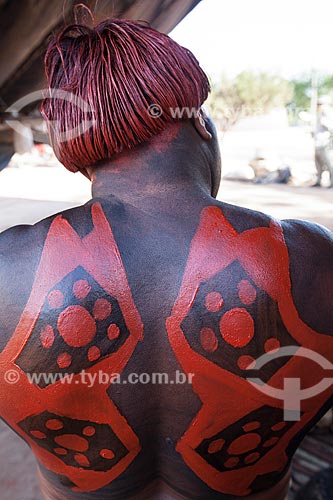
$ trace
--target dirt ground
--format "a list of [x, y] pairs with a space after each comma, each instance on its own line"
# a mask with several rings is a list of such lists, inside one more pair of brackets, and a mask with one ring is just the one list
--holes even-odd
[[[84, 202], [89, 198], [89, 186], [86, 180], [68, 173], [55, 167], [42, 167], [33, 169], [10, 168], [0, 173], [0, 231], [17, 224], [24, 223], [33, 223], [51, 214]], [[248, 183], [223, 181], [218, 198], [227, 202], [244, 206], [268, 213], [279, 218], [301, 218], [321, 223], [333, 231], [333, 189], [302, 187], [296, 187], [277, 185], [255, 185]], [[35, 474], [36, 464], [27, 446], [8, 428], [0, 421], [0, 500], [41, 500]]]

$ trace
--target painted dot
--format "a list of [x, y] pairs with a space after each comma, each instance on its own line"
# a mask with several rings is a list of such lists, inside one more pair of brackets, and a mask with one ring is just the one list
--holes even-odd
[[280, 343], [278, 339], [275, 338], [271, 338], [267, 340], [266, 341], [264, 345], [265, 352], [276, 352], [280, 347]]
[[96, 320], [100, 320], [100, 321], [105, 319], [111, 314], [112, 306], [110, 302], [108, 300], [101, 298], [102, 299], [97, 299], [94, 305], [93, 310], [93, 315]]
[[270, 447], [275, 445], [279, 440], [279, 438], [277, 437], [273, 437], [263, 443], [263, 447]]
[[119, 337], [120, 331], [119, 327], [115, 324], [111, 324], [108, 328], [107, 332], [109, 340], [113, 340]]
[[251, 356], [247, 355], [243, 355], [239, 357], [237, 363], [238, 367], [242, 370], [245, 370], [249, 367], [251, 364], [253, 369], [255, 366], [255, 359]]
[[95, 361], [100, 358], [101, 354], [99, 347], [93, 346], [89, 348], [88, 353], [88, 360], [91, 362]]
[[241, 308], [234, 308], [225, 313], [221, 318], [220, 323], [220, 331], [223, 338], [226, 342], [236, 348], [240, 348], [246, 346], [252, 339], [254, 335], [254, 323], [252, 318], [246, 310]]
[[63, 428], [64, 426], [62, 422], [60, 420], [56, 419], [50, 419], [45, 423], [45, 427], [50, 430], [59, 430]]
[[72, 362], [72, 358], [70, 354], [65, 352], [61, 354], [60, 354], [57, 359], [57, 363], [59, 367], [60, 368], [66, 368], [70, 366]]
[[249, 281], [245, 280], [241, 280], [238, 285], [238, 295], [243, 304], [248, 305], [250, 305], [255, 301], [256, 297], [256, 291], [252, 284]]
[[205, 327], [201, 329], [200, 334], [200, 341], [202, 346], [206, 351], [211, 352], [215, 352], [218, 347], [218, 341], [213, 330], [210, 328]]
[[254, 422], [250, 422], [246, 424], [241, 428], [246, 432], [252, 431], [257, 429], [260, 428], [261, 424], [259, 422], [255, 421]]
[[258, 446], [261, 441], [261, 437], [256, 433], [250, 433], [241, 436], [235, 439], [229, 446], [228, 451], [231, 454], [242, 454], [252, 450]]
[[90, 343], [93, 339], [96, 333], [96, 324], [94, 320], [87, 310], [81, 306], [76, 305], [67, 307], [59, 316], [58, 321], [58, 329], [61, 336], [68, 345], [72, 347], [82, 347]]
[[248, 464], [252, 463], [256, 461], [260, 458], [260, 455], [257, 451], [246, 456], [244, 460], [245, 463]]
[[47, 325], [42, 328], [42, 329], [40, 333], [40, 337], [42, 345], [45, 349], [51, 348], [54, 342], [55, 337], [53, 328], [51, 325]]
[[92, 426], [87, 426], [83, 429], [82, 433], [86, 436], [92, 436], [94, 435], [96, 431], [94, 427]]
[[224, 439], [216, 439], [209, 444], [208, 449], [208, 453], [212, 454], [218, 452], [223, 448], [225, 441]]
[[91, 287], [87, 281], [88, 280], [79, 280], [74, 283], [73, 288], [73, 292], [76, 298], [81, 299], [85, 299], [83, 298], [87, 297], [91, 290]]
[[49, 305], [52, 309], [56, 309], [59, 308], [63, 305], [64, 299], [63, 293], [59, 290], [54, 290], [50, 292], [48, 296], [48, 301]]
[[224, 462], [224, 466], [227, 468], [231, 468], [237, 466], [239, 462], [239, 458], [237, 457], [232, 457], [230, 458]]
[[87, 441], [86, 439], [76, 435], [72, 434], [65, 434], [60, 436], [56, 436], [54, 439], [55, 442], [62, 447], [72, 450], [82, 452], [87, 451], [89, 446]]
[[32, 430], [34, 431], [30, 431], [30, 434], [34, 437], [38, 439], [44, 439], [46, 438], [46, 434], [37, 430]]
[[75, 460], [80, 466], [85, 467], [89, 467], [90, 465], [90, 463], [88, 459], [85, 455], [81, 454], [75, 454], [74, 457]]
[[205, 301], [205, 305], [207, 310], [212, 312], [216, 312], [220, 310], [223, 307], [224, 301], [220, 293], [216, 292], [210, 292], [206, 297]]
[[116, 456], [115, 455], [113, 451], [108, 449], [102, 449], [100, 452], [100, 456], [105, 459], [111, 460], [112, 459]]
[[271, 427], [271, 430], [276, 431], [282, 430], [286, 425], [286, 422], [282, 421], [280, 422], [279, 422]]
[[67, 455], [68, 451], [66, 449], [62, 448], [55, 448], [54, 451], [56, 454], [64, 456]]

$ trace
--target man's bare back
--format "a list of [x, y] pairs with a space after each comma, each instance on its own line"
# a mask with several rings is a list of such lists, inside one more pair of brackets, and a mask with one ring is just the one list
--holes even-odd
[[[65, 212], [33, 226], [9, 230], [1, 236], [1, 289], [6, 290], [1, 307], [1, 416], [32, 448], [40, 464], [45, 489], [52, 498], [96, 498], [87, 492], [98, 490], [98, 498], [129, 498], [154, 484], [153, 499], [164, 482], [167, 498], [191, 498], [227, 498], [268, 490], [287, 475], [292, 455], [307, 430], [319, 419], [329, 402], [329, 388], [301, 404], [300, 420], [285, 421], [282, 401], [267, 396], [247, 381], [247, 377], [258, 376], [270, 385], [283, 388], [283, 379], [301, 377], [302, 387], [313, 387], [324, 374], [313, 361], [291, 355], [266, 363], [260, 371], [245, 369], [249, 364], [264, 354], [290, 345], [310, 349], [332, 361], [332, 316], [324, 296], [329, 292], [332, 244], [331, 236], [319, 227], [297, 222], [278, 223], [261, 214], [219, 203], [212, 199], [201, 200], [190, 219], [178, 217], [173, 221], [145, 213], [119, 201], [96, 198], [81, 208]], [[321, 256], [311, 294], [304, 288], [302, 279], [310, 274], [317, 254]], [[26, 375], [43, 374], [74, 377], [54, 382], [41, 377], [38, 383], [30, 383]], [[5, 376], [11, 370], [17, 373], [18, 383], [5, 383]], [[111, 383], [101, 377], [120, 373]], [[167, 378], [153, 380], [154, 374], [164, 374]], [[322, 289], [326, 275], [328, 288]]]

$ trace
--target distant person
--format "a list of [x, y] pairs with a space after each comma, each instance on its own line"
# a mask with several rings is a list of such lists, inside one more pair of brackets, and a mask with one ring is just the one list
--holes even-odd
[[321, 98], [318, 100], [317, 113], [317, 120], [316, 129], [314, 134], [315, 146], [315, 162], [317, 173], [317, 179], [313, 187], [317, 187], [321, 186], [321, 180], [323, 171], [327, 170], [329, 173], [330, 183], [330, 187], [333, 187], [333, 168], [328, 149], [330, 141], [331, 133], [333, 126], [333, 121], [331, 116], [327, 109], [327, 100]]
[[[63, 92], [45, 100], [42, 107], [56, 155], [68, 170], [86, 175], [92, 182], [92, 199], [84, 205], [51, 216], [33, 225], [12, 228], [0, 235], [0, 417], [29, 444], [37, 459], [42, 490], [46, 500], [169, 500], [173, 499], [230, 500], [283, 500], [288, 489], [291, 459], [303, 438], [331, 405], [332, 387], [326, 384], [325, 366], [333, 362], [333, 235], [322, 226], [295, 220], [279, 221], [267, 215], [217, 200], [221, 169], [216, 129], [201, 107], [209, 92], [209, 82], [192, 53], [168, 37], [139, 22], [109, 18], [92, 28], [79, 24], [68, 26], [49, 43], [45, 63], [49, 87]], [[176, 109], [191, 111], [191, 117], [175, 118]], [[63, 97], [74, 94], [82, 99], [78, 102]], [[248, 377], [261, 379], [262, 383], [252, 383]]]

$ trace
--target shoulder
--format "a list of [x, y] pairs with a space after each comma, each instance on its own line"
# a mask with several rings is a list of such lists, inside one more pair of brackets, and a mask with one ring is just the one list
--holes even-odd
[[241, 233], [245, 231], [257, 228], [265, 227], [269, 227], [271, 219], [268, 215], [261, 212], [236, 205], [231, 204], [223, 202], [215, 202], [214, 205], [220, 209], [223, 215], [237, 232]]
[[18, 225], [6, 230], [0, 234], [0, 280], [1, 290], [0, 292], [3, 296], [4, 290], [13, 289], [16, 293], [20, 293], [20, 289], [25, 288], [25, 283], [30, 282], [34, 275], [38, 265], [49, 230], [53, 222], [58, 218], [73, 218], [84, 221], [84, 206], [54, 214], [32, 225]]
[[296, 306], [305, 322], [318, 331], [323, 332], [333, 331], [333, 233], [321, 225], [305, 221], [295, 220], [283, 220], [282, 224], [283, 232], [289, 255], [289, 264], [293, 295]]
[[333, 233], [325, 227], [319, 224], [303, 220], [290, 219], [282, 220], [275, 219], [264, 213], [246, 208], [225, 203], [217, 203], [223, 214], [238, 233], [253, 229], [259, 228], [270, 227], [273, 221], [281, 225], [284, 238], [288, 248], [289, 255], [293, 255], [304, 263], [315, 265], [333, 266]]
[[[251, 240], [251, 249], [253, 245], [265, 249], [267, 254], [257, 253], [257, 257], [261, 259], [270, 259], [271, 246], [262, 244], [260, 228], [269, 228], [273, 224], [282, 228], [283, 239], [287, 250], [289, 272], [293, 299], [297, 310], [302, 320], [318, 332], [333, 332], [333, 326], [333, 235], [331, 231], [319, 224], [301, 220], [286, 220], [278, 221], [262, 213], [222, 203], [218, 205], [229, 222], [238, 233], [246, 233], [251, 234], [251, 230], [254, 229], [257, 237]], [[246, 251], [251, 251], [248, 246]]]
[[317, 269], [325, 268], [326, 272], [333, 271], [333, 233], [325, 227], [319, 224], [301, 220], [281, 220], [284, 237], [291, 256], [295, 253], [295, 257], [303, 264], [309, 263]]
[[33, 225], [19, 225], [6, 230], [0, 234], [0, 279], [9, 274], [13, 266], [18, 272], [20, 268], [25, 267], [33, 274], [37, 267], [43, 248], [47, 236], [51, 227], [55, 222], [60, 220], [65, 222], [69, 226], [82, 238], [90, 232], [93, 228], [93, 205], [100, 205], [106, 217], [118, 221], [122, 221], [128, 217], [127, 211], [124, 206], [117, 198], [105, 199], [94, 198], [83, 205], [59, 212], [44, 219]]
[[67, 220], [70, 225], [76, 225], [75, 230], [84, 232], [91, 219], [91, 202], [86, 205], [58, 213], [32, 225], [21, 225], [10, 228], [0, 234], [0, 348], [0, 352], [14, 330], [31, 292], [36, 274], [50, 229], [56, 219]]

